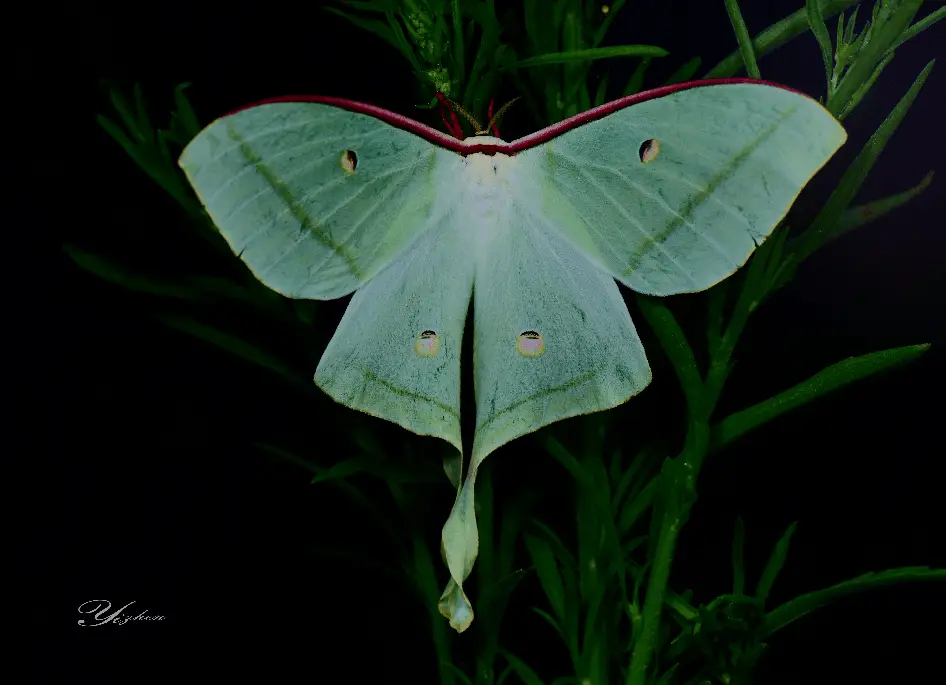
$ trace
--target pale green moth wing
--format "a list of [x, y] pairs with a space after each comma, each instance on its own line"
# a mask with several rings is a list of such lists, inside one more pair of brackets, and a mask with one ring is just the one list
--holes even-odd
[[705, 290], [733, 273], [767, 237], [808, 181], [846, 140], [845, 130], [821, 105], [806, 96], [780, 87], [744, 82], [676, 90], [665, 96], [647, 99], [575, 128], [566, 121], [554, 128], [569, 128], [561, 136], [542, 132], [528, 138], [548, 138], [517, 155], [526, 173], [541, 180], [544, 212], [559, 229], [578, 242], [590, 237], [594, 247], [585, 254], [612, 276], [637, 292], [660, 296]]
[[734, 272], [783, 216], [803, 186], [845, 140], [844, 130], [823, 108], [805, 96], [765, 82], [735, 79], [679, 84], [612, 102], [510, 144], [487, 136], [458, 141], [391, 112], [368, 105], [330, 98], [263, 104], [222, 118], [200, 133], [182, 155], [181, 164], [221, 233], [262, 282], [289, 296], [328, 299], [357, 291], [317, 368], [316, 382], [338, 402], [395, 422], [417, 433], [442, 437], [462, 451], [459, 423], [459, 350], [471, 289], [474, 297], [474, 371], [477, 417], [471, 465], [443, 531], [443, 547], [451, 577], [439, 608], [459, 632], [469, 626], [474, 614], [462, 587], [475, 561], [478, 545], [473, 499], [475, 476], [481, 462], [494, 448], [559, 419], [614, 407], [642, 389], [651, 380], [648, 363], [613, 278], [643, 293], [662, 295], [705, 289]]
[[[418, 434], [437, 436], [451, 443], [462, 453], [460, 434], [460, 344], [472, 287], [472, 262], [461, 259], [463, 233], [454, 229], [449, 198], [438, 192], [437, 179], [455, 175], [461, 156], [368, 114], [341, 109], [326, 97], [323, 102], [274, 102], [248, 108], [217, 120], [202, 131], [186, 148], [179, 162], [220, 232], [260, 281], [286, 296], [317, 299], [337, 298], [358, 289], [316, 370], [316, 383], [339, 403], [397, 423]], [[447, 137], [431, 129], [423, 132], [434, 142]]]
[[[315, 383], [338, 402], [394, 422], [417, 434], [439, 437], [451, 443], [462, 454], [460, 435], [460, 349], [473, 281], [473, 262], [462, 258], [466, 251], [460, 241], [465, 237], [461, 231], [439, 229], [427, 232], [398, 258], [355, 293], [318, 365], [315, 376]], [[452, 228], [448, 222], [442, 228]]]
[[436, 224], [433, 209], [439, 180], [458, 162], [456, 155], [421, 138], [368, 115], [317, 102], [274, 102], [250, 107], [217, 120], [203, 130], [185, 149], [179, 162], [212, 220], [230, 245], [261, 282], [288, 297], [316, 299], [334, 299], [353, 292], [394, 259], [412, 242]]

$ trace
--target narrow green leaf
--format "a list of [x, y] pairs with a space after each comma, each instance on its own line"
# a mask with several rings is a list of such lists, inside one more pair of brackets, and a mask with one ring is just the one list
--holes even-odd
[[306, 393], [311, 393], [314, 386], [309, 380], [274, 356], [242, 338], [187, 317], [171, 314], [155, 314], [156, 318], [167, 326], [188, 334], [222, 349], [237, 357], [266, 369], [274, 373]]
[[265, 443], [256, 443], [255, 446], [262, 450], [274, 455], [312, 472], [313, 474], [317, 475], [327, 470], [322, 467], [301, 457], [290, 451]]
[[514, 669], [516, 673], [520, 678], [524, 685], [543, 685], [542, 681], [533, 670], [524, 662], [507, 651], [502, 650], [502, 655]]
[[930, 184], [934, 176], [934, 171], [930, 170], [916, 186], [905, 191], [884, 198], [847, 209], [841, 216], [835, 228], [829, 235], [825, 243], [832, 241], [861, 226], [875, 221], [886, 214], [902, 206], [923, 192]]
[[673, 682], [672, 678], [678, 667], [680, 663], [676, 663], [668, 669], [662, 674], [656, 683], [656, 685], [670, 685], [671, 682]]
[[200, 300], [204, 294], [199, 290], [183, 284], [165, 281], [155, 278], [146, 276], [130, 271], [115, 263], [86, 251], [74, 245], [67, 244], [62, 247], [72, 260], [80, 267], [111, 283], [136, 292], [188, 300]]
[[140, 83], [135, 83], [133, 90], [133, 96], [135, 101], [136, 119], [139, 129], [144, 141], [148, 142], [153, 144], [155, 133], [149, 119], [141, 85]]
[[524, 528], [525, 518], [531, 511], [538, 496], [537, 492], [533, 490], [526, 491], [506, 508], [501, 517], [496, 568], [499, 575], [504, 576], [514, 572], [513, 567], [519, 547], [519, 539]]
[[528, 533], [524, 535], [525, 542], [542, 587], [559, 621], [564, 623], [565, 617], [565, 590], [560, 573], [550, 546], [545, 540]]
[[495, 583], [486, 588], [478, 597], [479, 620], [484, 624], [488, 624], [489, 639], [493, 641], [498, 637], [501, 620], [507, 606], [510, 596], [527, 572], [525, 569], [520, 569], [505, 576]]
[[725, 279], [711, 288], [707, 296], [707, 347], [711, 359], [718, 357], [719, 348], [722, 342], [722, 335], [724, 328], [724, 312], [730, 283], [730, 279]]
[[660, 47], [647, 45], [625, 45], [600, 48], [592, 48], [562, 52], [542, 54], [518, 61], [512, 68], [524, 68], [554, 64], [566, 64], [621, 57], [663, 57], [670, 53]]
[[549, 434], [542, 434], [540, 439], [548, 453], [556, 459], [562, 466], [566, 468], [580, 486], [591, 488], [592, 484], [590, 477], [579, 462], [564, 445]]
[[[590, 62], [585, 60], [570, 60], [562, 64], [561, 70], [563, 87], [562, 92], [563, 109], [560, 114], [564, 119], [590, 108], [590, 100], [587, 90], [587, 72], [590, 67]], [[562, 53], [570, 55], [579, 54], [587, 48], [583, 40], [580, 20], [576, 11], [575, 3], [569, 0], [565, 9], [561, 25]]]
[[540, 6], [540, 0], [524, 0], [523, 16], [525, 27], [525, 33], [530, 42], [532, 53], [541, 53], [546, 51], [540, 41], [547, 36], [548, 32], [542, 30], [543, 26], [543, 19], [547, 16], [542, 11], [542, 5], [547, 4], [544, 2]]
[[846, 171], [837, 187], [829, 197], [824, 206], [809, 228], [800, 237], [789, 243], [789, 249], [794, 253], [793, 258], [796, 262], [800, 262], [821, 246], [855, 196], [889, 140], [900, 124], [922, 88], [935, 63], [935, 60], [929, 62], [919, 74], [910, 88], [866, 143]]
[[922, 19], [910, 26], [907, 30], [903, 32], [898, 40], [888, 49], [888, 53], [892, 52], [905, 43], [944, 18], [946, 18], [946, 6], [938, 8]]
[[[451, 662], [447, 661], [442, 661], [441, 663], [444, 668], [449, 670], [452, 674], [457, 676], [465, 685], [473, 685], [472, 681], [458, 666]], [[449, 652], [445, 655], [449, 657]], [[443, 677], [442, 673], [440, 677]]]
[[747, 409], [733, 413], [712, 428], [712, 446], [717, 449], [729, 443], [748, 432], [787, 412], [848, 384], [916, 359], [929, 348], [930, 344], [919, 344], [880, 351], [846, 359], [829, 366], [803, 382]]
[[696, 72], [700, 67], [702, 62], [700, 57], [698, 56], [688, 61], [677, 69], [662, 85], [671, 85], [684, 82], [691, 80]]
[[542, 535], [550, 546], [558, 562], [566, 572], [572, 572], [578, 567], [574, 557], [569, 550], [551, 528], [542, 522], [536, 519], [532, 519], [529, 524]]
[[154, 177], [153, 166], [139, 148], [138, 144], [134, 143], [119, 126], [103, 115], [97, 115], [96, 118], [99, 124], [125, 151], [132, 159], [137, 164], [150, 175]]
[[764, 639], [798, 619], [839, 599], [862, 592], [899, 584], [906, 582], [927, 581], [946, 581], [946, 569], [933, 569], [922, 567], [906, 567], [869, 573], [824, 589], [802, 595], [779, 606], [765, 616], [765, 631], [760, 639]]
[[750, 37], [739, 7], [737, 0], [724, 0], [725, 4], [739, 47], [740, 53], [748, 74], [752, 78], [761, 78], [754, 51]]
[[430, 100], [423, 104], [415, 104], [414, 107], [420, 109], [426, 109], [428, 110], [433, 109], [438, 106], [439, 102], [436, 97], [437, 96], [432, 96]]
[[[688, 432], [688, 440], [679, 459], [665, 459], [659, 479], [658, 509], [654, 512], [649, 540], [657, 540], [648, 551], [650, 570], [643, 609], [639, 617], [632, 617], [633, 635], [632, 653], [626, 681], [628, 685], [644, 685], [648, 682], [651, 662], [660, 646], [662, 640], [661, 619], [664, 607], [664, 598], [677, 539], [680, 530], [685, 523], [692, 500], [692, 492], [687, 482], [694, 470], [689, 452], [691, 448]], [[635, 603], [638, 584], [635, 583]]]
[[183, 91], [192, 84], [185, 82], [175, 87], [173, 94], [176, 107], [174, 114], [175, 119], [180, 122], [182, 132], [186, 134], [188, 138], [192, 138], [200, 132], [201, 128], [197, 117], [191, 105]]
[[[371, 513], [388, 538], [398, 546], [403, 544], [402, 537], [391, 523], [391, 517], [389, 512], [384, 512], [359, 490], [344, 480], [335, 480], [329, 482], [331, 486], [346, 495], [356, 504]], [[316, 474], [322, 473], [325, 469], [319, 465], [302, 458], [290, 451], [265, 443], [255, 443], [254, 446], [267, 453], [276, 456]], [[445, 626], [446, 624], [435, 609], [438, 625]], [[435, 590], [435, 598], [439, 596], [439, 590]]]
[[592, 45], [594, 47], [598, 47], [605, 37], [610, 27], [625, 4], [626, 0], [615, 0], [608, 4], [608, 10], [605, 14], [601, 24], [595, 33]]
[[429, 546], [421, 535], [415, 532], [411, 537], [413, 555], [412, 556], [409, 576], [414, 582], [432, 619], [436, 620], [438, 624], [443, 625], [443, 619], [436, 607], [441, 591], [438, 586], [433, 557]]
[[638, 294], [636, 300], [640, 309], [648, 323], [654, 331], [664, 350], [674, 367], [684, 393], [691, 413], [699, 411], [701, 407], [701, 394], [703, 383], [691, 348], [682, 330], [668, 307], [658, 298]]
[[531, 610], [542, 618], [565, 640], [565, 636], [561, 626], [556, 619], [542, 609], [532, 606]]
[[611, 455], [608, 466], [608, 474], [612, 488], [615, 492], [615, 498], [611, 506], [616, 509], [617, 504], [620, 500], [620, 483], [622, 482], [625, 471], [623, 463], [623, 455], [622, 451], [619, 447], [611, 450]]
[[603, 75], [599, 81], [595, 94], [593, 106], [597, 107], [604, 103], [606, 96], [607, 87], [609, 82], [610, 73], [608, 72]]
[[[143, 131], [139, 127], [139, 123], [131, 112], [121, 92], [114, 88], [110, 88], [110, 97], [114, 108], [121, 118], [123, 123], [132, 136], [137, 139], [139, 143], [146, 142], [146, 137]], [[135, 89], [140, 88], [139, 84], [135, 84]]]
[[601, 455], [600, 447], [590, 448], [586, 446], [584, 450], [583, 464], [585, 472], [588, 473], [592, 487], [588, 494], [596, 499], [598, 515], [603, 518], [610, 518], [611, 485], [607, 475], [607, 471], [604, 464], [604, 460]]
[[[752, 42], [753, 50], [757, 58], [768, 54], [797, 36], [808, 30], [808, 21], [806, 8], [802, 8], [767, 28], [755, 36]], [[725, 78], [733, 76], [738, 73], [744, 64], [740, 51], [736, 50], [707, 72], [704, 78]], [[822, 15], [826, 20], [846, 8], [862, 0], [821, 0]]]
[[[553, 44], [560, 40], [567, 10], [575, 4], [575, 0], [552, 0], [554, 3], [550, 14], [551, 18], [550, 31], [550, 42]], [[547, 0], [543, 0], [541, 6], [545, 10], [547, 17], [549, 14]]]
[[[843, 33], [843, 44], [850, 45], [855, 45], [854, 34], [858, 13], [861, 5], [856, 5], [854, 9]], [[881, 3], [875, 3], [873, 10], [874, 14], [881, 7]], [[863, 35], [867, 36], [866, 31]], [[856, 49], [854, 51], [856, 54]]]
[[477, 22], [473, 19], [470, 19], [466, 24], [464, 30], [464, 45], [471, 43], [473, 40], [474, 33]]
[[789, 225], [779, 225], [768, 238], [763, 246], [768, 248], [767, 255], [768, 256], [764, 278], [766, 282], [766, 286], [770, 287], [783, 262], [784, 250], [790, 230]]
[[673, 616], [683, 622], [691, 622], [699, 616], [699, 612], [690, 602], [692, 599], [692, 590], [688, 590], [681, 596], [669, 588], [666, 587], [664, 600], [667, 607], [674, 611]]
[[[600, 450], [593, 447], [585, 450], [583, 463], [592, 483], [592, 488], [579, 494], [579, 515], [578, 524], [580, 553], [584, 550], [585, 556], [581, 562], [580, 571], [586, 599], [605, 589], [608, 584], [603, 579], [616, 575], [621, 597], [626, 597], [627, 593], [621, 544], [621, 537], [617, 529], [611, 506], [610, 485]], [[594, 602], [603, 600], [603, 595], [599, 594], [596, 599], [587, 600], [589, 625], [594, 625], [592, 610], [598, 610]], [[586, 641], [591, 638], [586, 631]]]
[[257, 282], [250, 281], [245, 284], [239, 284], [227, 278], [207, 276], [186, 277], [185, 283], [203, 293], [216, 297], [220, 297], [251, 305], [269, 314], [280, 313], [279, 310], [287, 305], [296, 306], [301, 302], [315, 302], [306, 300], [290, 300]]
[[407, 39], [400, 24], [392, 11], [389, 8], [386, 12], [388, 24], [394, 39], [394, 44], [409, 62], [415, 71], [422, 71], [423, 67], [417, 59], [410, 43]]
[[769, 284], [767, 277], [776, 252], [780, 252], [781, 244], [778, 232], [762, 243], [752, 256], [745, 271], [738, 299], [735, 305], [732, 318], [724, 336], [725, 341], [735, 341], [741, 333], [746, 317], [754, 311], [763, 300], [766, 294]]
[[798, 523], [794, 521], [786, 530], [777, 543], [763, 572], [757, 587], [755, 595], [758, 600], [764, 604], [773, 585], [785, 562], [788, 552], [791, 537]]
[[829, 88], [833, 72], [833, 47], [831, 41], [821, 8], [821, 0], [806, 0], [806, 11], [809, 26], [820, 48], [823, 60], [826, 76], [826, 82]]
[[[168, 130], [158, 130], [156, 137], [155, 145], [162, 163], [166, 165], [173, 163], [173, 160], [168, 145], [168, 141], [174, 142], [172, 133]], [[173, 125], [173, 114], [172, 116], [172, 127]]]
[[623, 535], [627, 534], [635, 523], [640, 520], [646, 510], [651, 507], [658, 489], [658, 479], [655, 477], [643, 488], [639, 494], [628, 501], [621, 510], [620, 516], [618, 522], [618, 530]]
[[620, 510], [625, 499], [628, 494], [642, 489], [650, 475], [648, 472], [656, 457], [665, 456], [665, 446], [663, 438], [658, 438], [651, 441], [637, 452], [626, 469], [619, 473], [620, 478], [614, 488], [615, 492], [612, 502], [612, 509], [616, 512]]
[[[837, 52], [841, 54], [844, 43], [845, 12], [842, 11], [838, 18], [838, 22], [836, 26], [836, 39], [835, 43]], [[855, 6], [855, 13], [857, 9]], [[835, 65], [839, 67], [841, 65]]]
[[639, 92], [643, 89], [643, 80], [646, 72], [651, 62], [651, 58], [645, 57], [640, 61], [629, 79], [622, 95], [627, 96]]
[[840, 121], [844, 121], [857, 106], [872, 87], [882, 72], [892, 59], [894, 55], [892, 52], [883, 57], [872, 73], [868, 80], [859, 87], [837, 115], [837, 117]]
[[734, 528], [732, 556], [733, 566], [733, 595], [740, 595], [744, 594], [745, 584], [744, 554], [744, 544], [745, 536], [744, 525], [741, 517], [737, 517]]
[[313, 476], [310, 484], [314, 484], [339, 479], [343, 479], [356, 474], [365, 472], [367, 468], [365, 457], [353, 457], [341, 461]]
[[[492, 95], [492, 88], [488, 81], [492, 81], [497, 66], [500, 62], [501, 54], [505, 47], [498, 44], [499, 33], [498, 29], [491, 27], [484, 27], [474, 59], [472, 68], [467, 79], [463, 102], [466, 106], [474, 107], [473, 92], [481, 92], [478, 87], [482, 85], [489, 88], [487, 95]], [[491, 24], [496, 21], [495, 16], [490, 12], [486, 12], [491, 18], [487, 21]], [[485, 111], [474, 112], [486, 120]], [[485, 71], [487, 76], [482, 76]]]
[[494, 524], [493, 478], [491, 468], [479, 471], [477, 478], [476, 501], [475, 513], [479, 538], [479, 551], [476, 563], [478, 569], [476, 582], [478, 595], [485, 593], [486, 588], [496, 583], [499, 578], [498, 571], [496, 567], [495, 554], [497, 546], [494, 540], [495, 529]]
[[454, 60], [458, 77], [463, 79], [466, 75], [465, 62], [465, 47], [463, 37], [462, 15], [460, 8], [460, 0], [451, 0], [451, 18], [453, 30], [453, 40]]
[[515, 672], [514, 668], [511, 664], [507, 662], [506, 668], [501, 672], [499, 676], [496, 680], [495, 685], [503, 685], [506, 681], [510, 674]]

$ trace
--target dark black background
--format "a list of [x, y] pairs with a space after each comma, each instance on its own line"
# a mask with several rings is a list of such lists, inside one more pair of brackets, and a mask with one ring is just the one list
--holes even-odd
[[[306, 472], [261, 454], [251, 446], [256, 439], [320, 445], [309, 456], [326, 465], [349, 455], [334, 445], [329, 427], [346, 409], [317, 412], [260, 370], [155, 323], [151, 315], [166, 303], [111, 287], [73, 266], [58, 247], [64, 242], [172, 273], [201, 273], [201, 246], [189, 236], [178, 207], [97, 127], [93, 116], [110, 108], [102, 78], [126, 88], [140, 81], [156, 116], [170, 107], [172, 86], [184, 80], [202, 123], [260, 97], [309, 92], [360, 99], [421, 119], [407, 65], [395, 51], [311, 3], [203, 4], [172, 2], [143, 5], [89, 3], [31, 8], [11, 31], [16, 102], [7, 104], [8, 167], [18, 211], [7, 224], [3, 266], [13, 389], [7, 405], [15, 511], [9, 523], [18, 545], [15, 630], [30, 638], [25, 682], [99, 682], [110, 677], [240, 678], [264, 668], [275, 682], [401, 679], [434, 683], [436, 675], [424, 609], [395, 584], [312, 554], [312, 542], [376, 541], [374, 524], [332, 491], [309, 486]], [[774, 604], [862, 573], [902, 565], [945, 565], [942, 480], [944, 352], [944, 208], [941, 177], [907, 207], [818, 252], [750, 323], [722, 409], [737, 409], [782, 390], [840, 358], [909, 343], [935, 343], [921, 361], [846, 389], [770, 425], [710, 460], [701, 475], [700, 498], [682, 537], [671, 584], [706, 600], [730, 588], [729, 547], [734, 516], [745, 519], [750, 580], [754, 581], [779, 535], [790, 522], [799, 521], [787, 564], [773, 591]], [[758, 682], [921, 682], [941, 668], [943, 587], [929, 584], [872, 592], [809, 616], [776, 636]], [[721, 2], [632, 3], [612, 31], [610, 43], [655, 43], [672, 54], [654, 67], [652, 86], [695, 53], [710, 67], [736, 46]], [[943, 162], [944, 68], [940, 63], [861, 192], [862, 202], [904, 190]], [[847, 125], [850, 141], [802, 198], [819, 200], [929, 59], [943, 55], [944, 33], [940, 25], [902, 49]], [[545, 602], [533, 575], [512, 598], [504, 640], [551, 681], [568, 667], [560, 642], [528, 606]], [[525, 439], [487, 461], [497, 483], [497, 509], [538, 478], [554, 493], [567, 492], [568, 480], [533, 441]], [[815, 41], [807, 35], [760, 61], [763, 77], [819, 95], [824, 77]], [[78, 604], [102, 598], [166, 616], [161, 623], [78, 628]], [[655, 385], [631, 403], [678, 411], [676, 382], [653, 339], [644, 337], [655, 371]], [[453, 496], [445, 480], [442, 489], [428, 488], [423, 533], [433, 550]], [[759, 30], [803, 4], [798, 0], [743, 2], [749, 30]], [[311, 372], [321, 354], [273, 331], [255, 332]], [[659, 410], [630, 406], [620, 416], [630, 444], [641, 420]], [[513, 110], [504, 123], [507, 140], [529, 132], [531, 122]], [[345, 302], [326, 305], [327, 340]], [[372, 497], [384, 494], [371, 480], [355, 480]], [[681, 313], [689, 308], [684, 295], [673, 303]]]

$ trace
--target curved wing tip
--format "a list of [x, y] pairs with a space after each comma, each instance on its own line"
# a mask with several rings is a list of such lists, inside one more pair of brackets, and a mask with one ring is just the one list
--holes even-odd
[[479, 464], [488, 456], [500, 448], [515, 440], [536, 432], [553, 424], [564, 420], [614, 409], [626, 403], [649, 386], [653, 379], [652, 369], [645, 359], [647, 366], [647, 373], [645, 381], [638, 387], [634, 389], [624, 398], [610, 405], [560, 416], [554, 418], [524, 433], [513, 435], [491, 446], [485, 451], [478, 455], [476, 450], [475, 437], [473, 452], [471, 458], [473, 463]]

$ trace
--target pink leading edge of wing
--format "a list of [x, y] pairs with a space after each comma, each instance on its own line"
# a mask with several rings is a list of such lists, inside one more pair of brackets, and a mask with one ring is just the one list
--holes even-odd
[[434, 144], [464, 156], [475, 153], [491, 155], [498, 153], [512, 155], [540, 144], [581, 125], [604, 117], [613, 112], [638, 103], [694, 88], [731, 84], [754, 84], [778, 88], [809, 97], [808, 95], [788, 86], [773, 82], [748, 78], [696, 80], [662, 87], [638, 93], [603, 104], [509, 143], [467, 144], [440, 131], [397, 113], [369, 104], [334, 97], [297, 95], [276, 97], [253, 103], [227, 113], [222, 118], [253, 107], [280, 102], [308, 102], [326, 104], [350, 111], [370, 115], [395, 127], [411, 132]]

